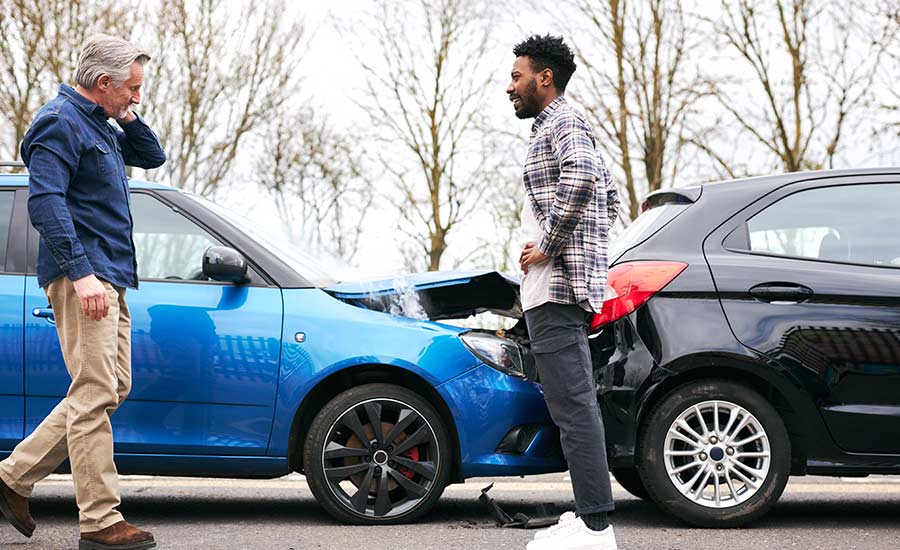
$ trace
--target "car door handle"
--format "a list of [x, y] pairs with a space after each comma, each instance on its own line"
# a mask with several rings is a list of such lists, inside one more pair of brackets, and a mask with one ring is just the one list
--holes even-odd
[[54, 314], [52, 308], [34, 308], [32, 312], [34, 317], [45, 318], [51, 321], [55, 321]]
[[774, 304], [795, 304], [804, 302], [811, 298], [814, 293], [812, 289], [803, 285], [788, 283], [765, 283], [752, 287], [749, 291], [750, 295], [761, 301]]

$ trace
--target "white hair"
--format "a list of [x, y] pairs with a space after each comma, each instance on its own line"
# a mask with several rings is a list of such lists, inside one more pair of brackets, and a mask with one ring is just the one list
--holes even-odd
[[79, 57], [78, 65], [75, 75], [75, 83], [85, 88], [92, 88], [102, 75], [108, 75], [117, 87], [130, 78], [131, 66], [135, 61], [143, 64], [150, 60], [149, 54], [124, 39], [104, 34], [97, 34], [88, 38]]

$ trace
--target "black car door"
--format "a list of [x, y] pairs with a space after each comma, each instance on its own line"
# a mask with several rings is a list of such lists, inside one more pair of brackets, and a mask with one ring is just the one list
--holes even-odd
[[900, 453], [900, 231], [900, 176], [870, 176], [866, 177], [821, 179], [789, 185], [755, 202], [708, 237], [704, 248], [726, 316], [736, 337], [747, 346], [779, 362], [811, 390], [834, 441], [845, 451], [873, 453]]

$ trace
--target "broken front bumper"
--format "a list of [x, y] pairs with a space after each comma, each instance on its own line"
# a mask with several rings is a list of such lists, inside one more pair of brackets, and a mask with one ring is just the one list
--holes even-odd
[[565, 471], [567, 467], [560, 448], [558, 431], [550, 417], [538, 384], [504, 374], [486, 365], [480, 365], [438, 386], [438, 390], [450, 408], [455, 421], [460, 443], [460, 471], [463, 478], [490, 476], [513, 476]]

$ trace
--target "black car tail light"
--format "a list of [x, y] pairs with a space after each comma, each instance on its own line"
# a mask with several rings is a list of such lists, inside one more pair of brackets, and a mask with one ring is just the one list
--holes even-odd
[[636, 261], [618, 264], [610, 269], [607, 279], [607, 292], [611, 294], [604, 302], [600, 313], [594, 315], [591, 323], [590, 332], [594, 332], [606, 325], [616, 321], [633, 312], [666, 286], [686, 268], [688, 264], [682, 262], [666, 261]]

